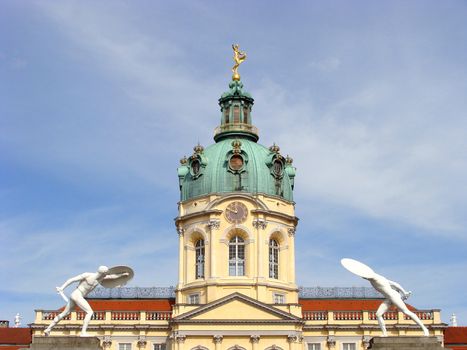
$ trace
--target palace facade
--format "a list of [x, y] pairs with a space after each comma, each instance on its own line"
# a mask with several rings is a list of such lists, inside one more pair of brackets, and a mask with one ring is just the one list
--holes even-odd
[[[295, 215], [293, 196], [296, 171], [292, 158], [283, 155], [276, 144], [266, 147], [258, 143], [258, 130], [252, 123], [251, 111], [254, 101], [239, 78], [230, 82], [229, 89], [219, 100], [221, 113], [220, 124], [215, 130], [215, 143], [206, 147], [196, 144], [191, 155], [181, 159], [178, 174], [181, 198], [175, 223], [179, 241], [179, 261], [178, 282], [176, 288], [123, 288], [115, 290], [97, 290], [90, 295], [89, 301], [95, 312], [88, 331], [101, 339], [104, 348], [114, 350], [135, 350], [140, 349], [163, 350], [348, 350], [365, 349], [373, 336], [381, 335], [374, 313], [382, 301], [381, 296], [369, 288], [297, 288], [295, 272], [295, 241], [298, 219]], [[392, 310], [385, 314], [389, 335], [422, 335], [421, 330], [400, 312]], [[55, 327], [51, 335], [79, 335], [84, 314], [77, 309]], [[443, 329], [447, 326], [441, 322], [439, 310], [414, 310], [430, 330], [430, 334], [442, 340]], [[39, 336], [57, 313], [57, 310], [36, 310], [36, 317], [32, 326], [34, 335]]]

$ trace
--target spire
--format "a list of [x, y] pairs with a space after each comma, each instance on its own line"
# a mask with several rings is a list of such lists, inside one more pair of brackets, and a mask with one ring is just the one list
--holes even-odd
[[229, 91], [225, 92], [218, 101], [221, 108], [221, 125], [215, 129], [214, 139], [216, 142], [227, 137], [246, 138], [250, 139], [256, 142], [259, 138], [257, 128], [252, 125], [251, 116], [251, 111], [254, 101], [250, 94], [243, 90], [243, 84], [240, 80], [240, 75], [238, 72], [238, 67], [246, 58], [246, 54], [238, 49], [240, 45], [236, 44], [232, 46], [234, 53], [234, 58], [235, 64], [232, 69], [233, 74], [232, 79], [229, 85]]

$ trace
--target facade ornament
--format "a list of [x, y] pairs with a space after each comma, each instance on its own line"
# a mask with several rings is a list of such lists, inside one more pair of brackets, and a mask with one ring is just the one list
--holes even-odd
[[186, 335], [177, 334], [176, 333], [174, 337], [176, 342], [179, 343], [184, 343], [186, 338]]
[[105, 336], [104, 336], [102, 344], [104, 348], [104, 349], [109, 348], [111, 347], [112, 343], [111, 336], [107, 335]]
[[287, 162], [285, 163], [291, 165], [293, 163], [293, 159], [288, 155], [287, 154], [285, 161]]
[[287, 337], [289, 343], [297, 342], [298, 341], [298, 337], [297, 334], [289, 334]]
[[185, 229], [181, 227], [177, 227], [177, 232], [179, 236], [183, 236], [185, 231]]
[[138, 337], [137, 346], [138, 348], [142, 348], [146, 347], [147, 343], [146, 337], [145, 335], [141, 335]]
[[180, 164], [183, 165], [187, 165], [188, 161], [187, 157], [185, 155], [184, 157], [180, 159]]
[[235, 63], [233, 67], [232, 68], [233, 75], [232, 76], [232, 80], [235, 81], [240, 81], [240, 74], [238, 73], [238, 69], [239, 65], [245, 61], [247, 56], [245, 52], [240, 51], [239, 46], [238, 44], [233, 44], [232, 47], [234, 52], [234, 56], [233, 56]]
[[220, 220], [216, 219], [212, 220], [209, 220], [208, 224], [207, 225], [211, 230], [214, 229], [219, 229], [220, 227]]
[[336, 340], [334, 335], [329, 335], [327, 338], [327, 344], [329, 348], [334, 348], [336, 344]]
[[295, 227], [290, 227], [292, 228], [288, 228], [287, 231], [289, 236], [291, 237], [295, 235], [296, 231]]
[[362, 337], [362, 341], [364, 349], [368, 349], [370, 345], [370, 342], [373, 337], [371, 336], [365, 335]]
[[241, 146], [242, 144], [240, 140], [235, 139], [231, 144], [233, 148], [233, 154], [240, 154], [241, 152]]
[[279, 154], [280, 150], [280, 148], [281, 147], [277, 146], [274, 142], [273, 145], [269, 147], [269, 150], [273, 153]]
[[222, 335], [214, 335], [213, 338], [214, 343], [218, 344], [222, 343], [223, 337]]
[[251, 342], [254, 343], [258, 343], [260, 339], [260, 335], [251, 335], [250, 338]]
[[194, 145], [193, 151], [194, 149], [193, 158], [194, 158], [203, 153], [204, 151], [204, 147], [198, 143], [195, 147]]
[[266, 229], [268, 223], [265, 219], [257, 218], [259, 219], [254, 219], [252, 223], [253, 227], [257, 229], [259, 228]]

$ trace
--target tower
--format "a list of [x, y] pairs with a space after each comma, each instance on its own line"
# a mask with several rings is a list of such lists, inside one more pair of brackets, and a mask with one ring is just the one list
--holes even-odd
[[[193, 149], [193, 155], [182, 158], [178, 171], [180, 191], [179, 213], [175, 221], [179, 236], [179, 277], [176, 292], [176, 304], [206, 304], [236, 292], [266, 304], [298, 304], [298, 291], [295, 281], [294, 235], [298, 220], [294, 212], [293, 194], [295, 171], [290, 157], [284, 157], [276, 144], [268, 148], [258, 143], [259, 137], [257, 128], [252, 123], [252, 110], [254, 99], [244, 88], [237, 71], [238, 63], [234, 68], [234, 74], [228, 90], [219, 99], [221, 116], [219, 125], [214, 132], [214, 143], [206, 148], [198, 144]], [[179, 314], [187, 310], [178, 309]]]

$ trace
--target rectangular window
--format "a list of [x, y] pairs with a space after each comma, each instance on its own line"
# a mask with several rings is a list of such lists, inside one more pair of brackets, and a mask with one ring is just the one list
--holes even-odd
[[235, 123], [239, 123], [240, 121], [240, 110], [239, 106], [234, 106], [233, 113], [234, 124]]
[[354, 343], [343, 343], [342, 346], [342, 350], [356, 350], [356, 344]]
[[225, 124], [229, 124], [230, 121], [229, 120], [230, 109], [228, 108], [227, 107], [224, 111], [224, 114]]
[[166, 348], [166, 344], [164, 343], [160, 343], [158, 344], [153, 344], [153, 350], [165, 350]]
[[274, 301], [274, 304], [285, 304], [285, 295], [277, 293], [274, 293], [273, 297]]
[[191, 294], [190, 296], [189, 294], [188, 303], [191, 304], [199, 304], [200, 302], [200, 295], [198, 294]]
[[308, 350], [321, 350], [321, 344], [319, 343], [308, 343]]
[[131, 350], [132, 347], [130, 346], [133, 344], [129, 343], [119, 343], [118, 346], [118, 350]]

